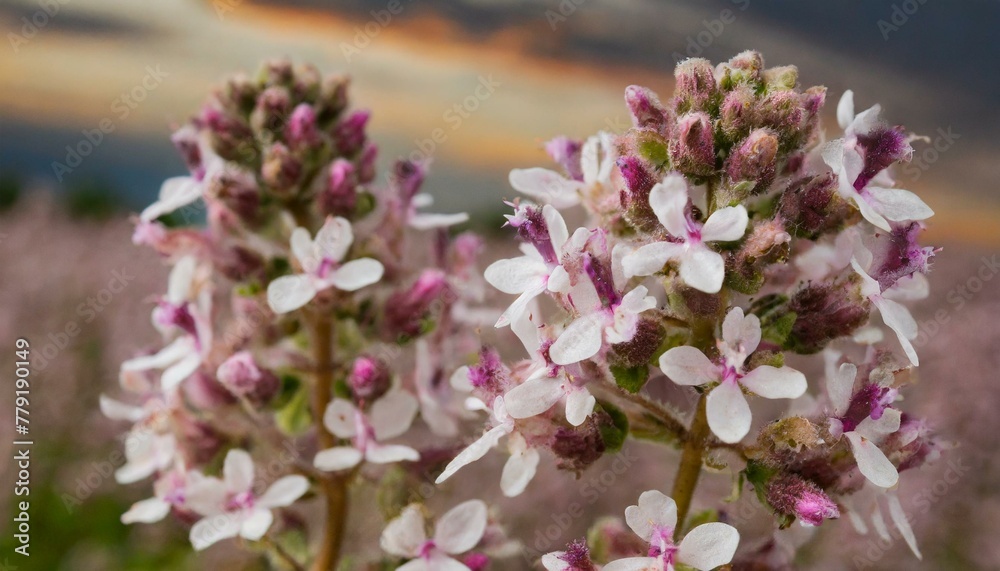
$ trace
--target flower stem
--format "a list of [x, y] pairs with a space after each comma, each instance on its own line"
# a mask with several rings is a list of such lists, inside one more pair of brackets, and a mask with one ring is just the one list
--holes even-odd
[[[317, 315], [312, 324], [312, 346], [315, 370], [312, 404], [318, 442], [322, 449], [330, 448], [336, 445], [336, 438], [326, 428], [323, 422], [324, 411], [332, 396], [333, 370], [333, 324], [329, 317]], [[312, 567], [313, 571], [332, 571], [336, 566], [339, 559], [348, 508], [347, 489], [350, 475], [334, 474], [319, 481], [325, 500], [326, 526], [317, 556]]]
[[706, 392], [699, 400], [694, 418], [685, 441], [681, 459], [673, 485], [672, 496], [677, 505], [678, 524], [675, 530], [675, 540], [678, 539], [688, 513], [702, 468], [702, 462], [707, 440], [710, 434], [706, 411]]

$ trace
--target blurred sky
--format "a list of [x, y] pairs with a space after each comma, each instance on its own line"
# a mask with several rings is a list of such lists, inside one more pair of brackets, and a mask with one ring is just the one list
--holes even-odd
[[[0, 49], [0, 171], [58, 187], [52, 162], [67, 162], [67, 145], [76, 145], [104, 119], [115, 127], [78, 166], [63, 174], [62, 186], [100, 180], [120, 192], [131, 208], [138, 209], [152, 200], [162, 179], [184, 170], [168, 139], [171, 129], [196, 111], [210, 87], [231, 70], [254, 70], [261, 59], [283, 56], [352, 75], [354, 103], [374, 110], [371, 130], [385, 161], [410, 153], [437, 128], [444, 128], [448, 138], [433, 151], [434, 165], [430, 188], [445, 210], [491, 211], [502, 197], [511, 197], [505, 174], [513, 167], [548, 164], [540, 143], [557, 134], [584, 136], [600, 129], [621, 130], [628, 126], [622, 95], [627, 84], [645, 84], [665, 95], [670, 92], [675, 55], [700, 55], [718, 62], [750, 47], [762, 51], [769, 65], [796, 64], [804, 87], [821, 82], [830, 88], [826, 115], [832, 125], [836, 102], [845, 88], [854, 88], [859, 109], [881, 101], [890, 120], [934, 139], [941, 153], [918, 145], [915, 165], [900, 172], [900, 186], [918, 191], [936, 211], [930, 239], [1000, 244], [997, 142], [1000, 43], [994, 37], [1000, 13], [998, 2], [926, 0], [812, 2], [747, 0], [672, 1], [610, 0], [406, 0], [344, 1], [158, 0], [154, 2], [122, 2], [115, 0], [49, 0], [59, 11], [48, 17], [38, 0], [0, 0], [0, 26], [6, 38]], [[458, 125], [444, 113], [473, 94], [481, 82], [496, 86]], [[129, 108], [120, 98], [145, 82], [142, 101]], [[160, 79], [146, 76], [159, 68]]]

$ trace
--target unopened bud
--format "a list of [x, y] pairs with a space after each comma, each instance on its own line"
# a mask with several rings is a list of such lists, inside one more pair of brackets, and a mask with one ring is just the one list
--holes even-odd
[[791, 237], [786, 231], [780, 219], [768, 219], [757, 223], [736, 252], [727, 258], [727, 284], [735, 290], [748, 295], [757, 292], [764, 283], [764, 275], [766, 268], [772, 264], [784, 261], [788, 257]]
[[288, 90], [283, 87], [269, 87], [262, 92], [258, 98], [255, 107], [250, 116], [250, 124], [256, 134], [260, 137], [266, 134], [279, 134], [283, 131], [285, 123], [291, 110], [291, 104]]
[[713, 68], [709, 60], [698, 58], [692, 58], [680, 62], [676, 67], [674, 72], [676, 83], [673, 107], [676, 113], [680, 114], [692, 111], [705, 111], [718, 96], [718, 90]]
[[351, 157], [356, 153], [363, 148], [366, 138], [365, 128], [370, 116], [369, 111], [356, 111], [342, 120], [334, 129], [334, 138], [337, 149], [344, 156]]
[[778, 146], [778, 140], [774, 133], [767, 129], [756, 129], [740, 144], [731, 152], [726, 165], [726, 174], [731, 184], [749, 183], [744, 190], [735, 190], [731, 187], [732, 196], [725, 196], [730, 204], [734, 201], [741, 201], [749, 195], [758, 194], [765, 191], [775, 177]]
[[741, 84], [748, 84], [756, 88], [762, 83], [764, 64], [762, 56], [759, 52], [749, 50], [740, 53], [726, 63], [719, 64], [716, 75], [721, 88], [725, 90], [731, 89]]
[[794, 322], [784, 343], [785, 348], [800, 353], [816, 353], [834, 339], [850, 335], [869, 320], [870, 305], [866, 299], [862, 298], [858, 290], [859, 285], [849, 280], [845, 282], [833, 283], [809, 282], [794, 294], [787, 305], [787, 311], [794, 315]]
[[261, 177], [274, 193], [280, 196], [291, 196], [294, 192], [302, 174], [302, 166], [300, 162], [283, 143], [276, 143], [267, 149], [261, 169]]
[[405, 290], [394, 293], [386, 303], [385, 318], [387, 330], [397, 337], [412, 338], [417, 336], [424, 332], [425, 325], [431, 311], [433, 303], [449, 290], [447, 277], [442, 271], [435, 269], [425, 269], [411, 287]]
[[669, 117], [667, 111], [660, 102], [656, 94], [647, 88], [631, 84], [625, 91], [625, 99], [632, 116], [633, 125], [638, 128], [648, 128], [659, 131], [663, 131]]
[[559, 136], [545, 143], [544, 148], [554, 162], [560, 165], [569, 176], [574, 180], [583, 181], [583, 176], [581, 165], [581, 152], [583, 144], [582, 141], [576, 140], [563, 136]]
[[320, 138], [316, 123], [316, 115], [312, 106], [306, 103], [302, 103], [295, 107], [289, 119], [288, 125], [285, 131], [285, 138], [291, 148], [296, 149], [304, 147], [315, 146], [320, 142]]
[[338, 158], [330, 166], [326, 189], [318, 196], [318, 205], [321, 212], [326, 215], [340, 216], [350, 218], [354, 214], [357, 204], [357, 181], [354, 164], [344, 159]]
[[752, 88], [742, 84], [726, 94], [720, 107], [720, 116], [719, 125], [724, 136], [731, 141], [736, 141], [745, 137], [756, 123], [757, 117], [756, 96]]
[[797, 86], [798, 80], [798, 70], [796, 66], [790, 65], [788, 66], [781, 66], [769, 68], [763, 71], [763, 75], [766, 86], [769, 91], [776, 91], [793, 90]]
[[842, 198], [837, 191], [837, 176], [828, 172], [823, 174], [801, 178], [792, 182], [782, 193], [779, 204], [779, 213], [788, 231], [793, 235], [814, 240], [825, 234], [837, 231], [858, 218], [857, 209]]
[[695, 112], [683, 115], [678, 118], [675, 144], [671, 146], [670, 152], [673, 168], [687, 175], [694, 176], [710, 176], [715, 170], [716, 159], [714, 145], [714, 136], [711, 118], [703, 112]]
[[803, 523], [814, 526], [820, 525], [824, 519], [835, 519], [839, 517], [840, 513], [837, 505], [826, 493], [815, 484], [794, 475], [785, 475], [773, 479], [768, 483], [765, 494], [769, 504], [778, 512], [785, 515], [799, 518]]
[[650, 233], [658, 231], [660, 227], [658, 219], [649, 204], [649, 194], [652, 188], [657, 183], [657, 178], [639, 158], [632, 156], [623, 156], [618, 159], [617, 164], [626, 188], [620, 191], [620, 200], [625, 220], [634, 227], [643, 232]]
[[357, 401], [371, 401], [378, 398], [387, 392], [391, 385], [391, 372], [387, 364], [381, 360], [371, 356], [364, 355], [354, 360], [351, 371], [348, 377], [348, 382]]
[[171, 141], [181, 156], [189, 171], [197, 177], [203, 176], [204, 172], [201, 153], [199, 137], [199, 132], [193, 124], [188, 124], [175, 131], [171, 136]]
[[570, 471], [581, 472], [599, 459], [604, 453], [606, 446], [601, 434], [600, 427], [602, 423], [612, 424], [610, 418], [605, 412], [595, 412], [589, 416], [583, 424], [574, 428], [560, 427], [555, 433], [551, 446], [552, 451], [558, 457], [557, 468]]
[[232, 355], [220, 365], [216, 373], [219, 383], [235, 396], [245, 398], [256, 406], [260, 406], [270, 401], [277, 394], [280, 384], [276, 376], [268, 370], [260, 368], [255, 361], [251, 353], [247, 351], [241, 351]]

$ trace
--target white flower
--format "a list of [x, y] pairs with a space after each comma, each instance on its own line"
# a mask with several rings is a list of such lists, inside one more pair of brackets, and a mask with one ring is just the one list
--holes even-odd
[[469, 571], [468, 567], [450, 556], [461, 554], [472, 549], [480, 542], [486, 529], [488, 516], [486, 504], [479, 500], [468, 500], [451, 509], [437, 521], [432, 538], [427, 539], [420, 507], [415, 504], [408, 505], [400, 515], [388, 524], [382, 534], [380, 544], [383, 550], [393, 555], [412, 559], [396, 569], [400, 571]]
[[926, 286], [926, 282], [919, 278], [914, 281], [902, 281], [883, 292], [878, 281], [871, 277], [865, 269], [869, 267], [872, 261], [872, 256], [865, 248], [859, 248], [857, 254], [851, 261], [851, 266], [861, 278], [861, 292], [878, 310], [885, 325], [894, 331], [907, 357], [914, 366], [919, 366], [919, 359], [911, 342], [919, 335], [918, 325], [906, 307], [892, 298], [903, 299], [919, 299]]
[[125, 450], [126, 463], [115, 472], [115, 478], [118, 483], [125, 484], [133, 483], [144, 479], [159, 471], [164, 470], [172, 464], [176, 457], [177, 445], [175, 436], [170, 432], [161, 432], [142, 425], [137, 425], [127, 434]]
[[463, 467], [482, 458], [491, 449], [497, 446], [502, 437], [508, 436], [508, 450], [511, 454], [501, 474], [501, 489], [508, 498], [521, 494], [535, 474], [540, 458], [538, 451], [529, 445], [522, 435], [515, 431], [514, 419], [507, 413], [503, 396], [497, 396], [493, 403], [492, 416], [494, 426], [456, 456], [434, 482], [439, 485]]
[[331, 287], [346, 291], [354, 291], [380, 281], [385, 267], [378, 261], [371, 258], [360, 258], [341, 264], [353, 241], [353, 232], [349, 221], [343, 218], [330, 216], [312, 240], [306, 228], [296, 228], [291, 235], [291, 250], [305, 273], [279, 277], [269, 284], [267, 294], [269, 306], [276, 313], [286, 313], [302, 307], [314, 298], [317, 293]]
[[877, 445], [887, 436], [899, 430], [901, 419], [901, 411], [891, 408], [881, 410], [878, 420], [869, 415], [852, 427], [844, 425], [852, 420], [843, 418], [850, 406], [857, 371], [857, 367], [850, 363], [844, 363], [835, 371], [827, 371], [826, 388], [835, 415], [830, 419], [833, 436], [841, 434], [848, 440], [860, 472], [874, 485], [884, 488], [895, 486], [898, 480], [898, 471]]
[[453, 437], [458, 434], [458, 419], [460, 415], [458, 406], [455, 400], [456, 392], [450, 383], [437, 382], [436, 376], [441, 372], [435, 365], [427, 339], [417, 339], [415, 346], [414, 386], [415, 384], [421, 417], [435, 435]]
[[162, 520], [174, 506], [183, 507], [185, 503], [185, 489], [188, 479], [186, 471], [182, 466], [178, 465], [175, 469], [163, 474], [154, 484], [154, 497], [137, 502], [131, 506], [129, 510], [120, 517], [123, 524], [140, 523], [152, 523]]
[[[933, 215], [933, 211], [915, 194], [907, 190], [867, 185], [859, 190], [854, 186], [864, 168], [864, 157], [858, 143], [858, 137], [871, 134], [879, 125], [880, 106], [876, 105], [856, 115], [854, 109], [853, 91], [847, 90], [838, 104], [837, 116], [839, 124], [845, 131], [845, 137], [828, 142], [821, 149], [823, 159], [838, 178], [838, 191], [844, 199], [853, 201], [865, 219], [873, 225], [886, 231], [892, 230], [888, 221], [923, 220]], [[891, 180], [875, 178], [881, 183], [891, 184]]]
[[498, 260], [486, 268], [484, 275], [486, 281], [499, 290], [508, 294], [519, 294], [518, 298], [507, 308], [496, 323], [496, 327], [502, 327], [521, 314], [530, 302], [544, 291], [567, 292], [569, 285], [569, 275], [559, 263], [564, 253], [579, 247], [581, 241], [585, 241], [587, 231], [580, 229], [574, 235], [574, 240], [570, 240], [566, 224], [561, 214], [549, 204], [542, 207], [542, 215], [548, 230], [553, 259], [547, 261], [534, 245], [525, 246], [525, 255], [515, 258]]
[[833, 244], [818, 242], [806, 251], [795, 257], [795, 264], [800, 271], [802, 280], [820, 280], [848, 266], [860, 239], [854, 226], [838, 234], [834, 240]]
[[587, 389], [585, 385], [570, 378], [565, 368], [557, 365], [549, 366], [542, 351], [538, 328], [531, 320], [531, 312], [524, 312], [511, 326], [520, 339], [532, 358], [532, 364], [524, 371], [525, 381], [512, 389], [504, 396], [507, 412], [515, 419], [527, 418], [538, 415], [548, 410], [565, 397], [565, 415], [568, 422], [574, 426], [580, 426], [593, 411], [597, 400]]
[[708, 571], [729, 563], [734, 555], [739, 543], [739, 532], [732, 526], [719, 522], [705, 523], [694, 528], [684, 536], [679, 545], [675, 545], [672, 538], [677, 524], [677, 512], [674, 500], [658, 491], [652, 490], [642, 493], [637, 504], [630, 506], [625, 510], [626, 521], [631, 529], [650, 546], [649, 557], [635, 557], [612, 561], [603, 567], [603, 571], [673, 571], [675, 564], [682, 564], [699, 570]]
[[418, 409], [417, 400], [405, 390], [394, 388], [373, 403], [367, 414], [359, 410], [347, 399], [335, 398], [327, 407], [323, 418], [326, 428], [338, 438], [353, 438], [353, 446], [339, 446], [323, 450], [315, 455], [314, 464], [319, 470], [336, 471], [352, 468], [363, 460], [372, 463], [382, 464], [395, 462], [419, 460], [419, 453], [411, 447], [400, 445], [387, 445], [380, 442], [402, 435], [410, 428]]
[[414, 196], [410, 203], [410, 209], [408, 213], [407, 224], [412, 228], [419, 230], [423, 230], [440, 228], [444, 228], [468, 221], [469, 217], [467, 213], [442, 214], [434, 213], [420, 213], [416, 211], [419, 208], [427, 207], [433, 204], [433, 196], [425, 193], [421, 193]]
[[611, 188], [610, 178], [615, 164], [616, 156], [612, 134], [603, 132], [587, 139], [581, 151], [581, 169], [584, 181], [569, 179], [554, 171], [543, 168], [513, 169], [509, 175], [510, 185], [519, 192], [551, 205], [556, 208], [568, 208], [581, 203], [581, 193], [596, 187]]
[[190, 540], [196, 550], [201, 550], [223, 539], [239, 536], [252, 541], [258, 541], [271, 526], [273, 519], [272, 509], [291, 505], [309, 490], [309, 481], [301, 475], [290, 475], [278, 479], [260, 497], [253, 493], [254, 471], [253, 461], [248, 453], [234, 448], [226, 455], [223, 468], [223, 479], [211, 477], [199, 479], [186, 487], [186, 504], [205, 517], [194, 524], [190, 532]]
[[645, 245], [625, 256], [622, 262], [626, 277], [651, 275], [662, 270], [667, 261], [677, 261], [680, 277], [687, 285], [707, 293], [716, 293], [720, 291], [725, 276], [725, 266], [723, 257], [708, 246], [707, 242], [730, 242], [743, 238], [748, 222], [748, 213], [743, 205], [722, 208], [712, 213], [703, 225], [691, 219], [687, 211], [688, 191], [684, 176], [671, 174], [651, 189], [649, 199], [650, 205], [663, 227], [680, 242], [656, 242]]
[[677, 384], [695, 386], [718, 382], [708, 395], [706, 405], [708, 423], [713, 433], [724, 442], [731, 443], [739, 442], [749, 431], [752, 418], [750, 409], [743, 392], [744, 388], [753, 393], [768, 399], [797, 398], [805, 392], [807, 383], [803, 373], [786, 366], [778, 368], [765, 364], [747, 372], [742, 369], [746, 358], [757, 349], [761, 336], [759, 317], [752, 314], [745, 316], [742, 308], [736, 307], [727, 314], [722, 327], [723, 338], [719, 343], [719, 350], [723, 360], [721, 364], [714, 363], [699, 349], [689, 346], [674, 347], [660, 357], [660, 369]]
[[162, 183], [157, 200], [141, 212], [140, 221], [151, 221], [196, 201], [204, 195], [205, 188], [225, 172], [225, 162], [211, 150], [211, 146], [203, 142], [199, 147], [205, 171], [201, 177], [183, 176], [169, 178]]
[[641, 285], [636, 287], [616, 300], [612, 299], [609, 306], [603, 306], [592, 280], [582, 279], [571, 290], [570, 297], [579, 314], [556, 339], [549, 349], [549, 354], [552, 362], [558, 365], [570, 365], [590, 358], [599, 353], [605, 343], [611, 344], [622, 343], [631, 340], [635, 333], [640, 314], [657, 306], [656, 299], [648, 294], [647, 288]]

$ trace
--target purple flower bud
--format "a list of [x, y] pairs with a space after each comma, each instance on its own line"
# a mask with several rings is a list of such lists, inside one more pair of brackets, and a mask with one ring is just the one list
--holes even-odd
[[462, 561], [466, 567], [467, 567], [472, 571], [484, 571], [489, 566], [490, 558], [486, 554], [477, 552], [467, 554], [463, 557]]
[[208, 131], [211, 148], [222, 158], [244, 164], [252, 163], [259, 153], [254, 143], [254, 134], [250, 127], [242, 119], [227, 114], [212, 106], [205, 106], [202, 111], [196, 123]]
[[260, 406], [270, 401], [276, 394], [280, 386], [278, 378], [269, 370], [260, 368], [255, 361], [251, 353], [247, 351], [240, 351], [231, 356], [219, 366], [216, 374], [219, 381], [229, 392], [238, 397], [245, 398], [256, 406]]
[[342, 76], [328, 76], [322, 80], [319, 97], [320, 101], [319, 106], [319, 114], [321, 122], [325, 125], [337, 117], [348, 106], [348, 95], [349, 79]]
[[554, 435], [551, 444], [552, 451], [558, 457], [557, 468], [577, 472], [582, 471], [598, 460], [604, 453], [606, 446], [601, 435], [600, 426], [604, 424], [611, 424], [611, 419], [605, 412], [595, 412], [581, 426], [570, 428], [560, 426]]
[[623, 156], [618, 159], [616, 163], [625, 184], [625, 189], [620, 190], [619, 196], [624, 216], [627, 222], [641, 231], [648, 233], [657, 232], [660, 228], [659, 222], [649, 203], [649, 194], [652, 188], [658, 181], [656, 177], [639, 158], [632, 156]]
[[676, 67], [674, 72], [676, 83], [673, 108], [679, 114], [691, 111], [702, 111], [707, 109], [718, 94], [714, 70], [709, 60], [698, 58], [690, 58], [679, 63]]
[[397, 337], [411, 338], [422, 334], [427, 320], [435, 302], [439, 300], [445, 293], [450, 291], [446, 274], [439, 269], [425, 269], [410, 288], [392, 294], [386, 303], [385, 314], [385, 324], [388, 332]]
[[728, 62], [719, 65], [721, 79], [720, 82], [723, 89], [743, 83], [758, 85], [763, 81], [764, 62], [760, 52], [748, 50], [736, 55]]
[[570, 177], [581, 182], [583, 178], [581, 163], [581, 150], [583, 145], [582, 141], [570, 139], [564, 136], [559, 136], [545, 143], [545, 149], [554, 162], [560, 165]]
[[224, 442], [223, 436], [207, 422], [200, 421], [187, 412], [177, 412], [173, 416], [175, 431], [177, 438], [177, 447], [185, 463], [190, 466], [196, 466], [203, 465], [212, 460], [220, 450]]
[[250, 124], [256, 134], [260, 137], [266, 133], [275, 134], [282, 132], [291, 109], [290, 95], [285, 87], [269, 87], [261, 93], [250, 116]]
[[348, 380], [354, 396], [359, 401], [371, 401], [377, 399], [389, 390], [391, 383], [391, 372], [388, 365], [376, 357], [364, 355], [355, 359]]
[[199, 370], [186, 380], [181, 386], [183, 392], [188, 402], [199, 410], [211, 410], [234, 403], [235, 399], [215, 378], [203, 371]]
[[181, 155], [184, 162], [188, 169], [196, 178], [200, 178], [204, 176], [204, 172], [200, 147], [199, 142], [199, 132], [193, 124], [188, 124], [175, 131], [171, 136], [171, 141]]
[[255, 277], [264, 279], [264, 269], [265, 261], [263, 256], [258, 252], [242, 245], [233, 245], [220, 249], [213, 258], [213, 262], [220, 273], [234, 281], [243, 282]]
[[[749, 190], [749, 194], [758, 194], [765, 191], [775, 177], [778, 146], [778, 140], [774, 133], [768, 129], [761, 128], [753, 130], [748, 137], [733, 150], [727, 161], [726, 168], [726, 174], [731, 183], [752, 182], [754, 186]], [[742, 200], [746, 196], [737, 196], [743, 192], [729, 198], [738, 200]]]
[[820, 525], [824, 519], [838, 519], [840, 514], [837, 504], [821, 489], [815, 484], [794, 475], [786, 475], [772, 479], [768, 484], [766, 490], [766, 497], [771, 506], [778, 512], [785, 515], [798, 517], [804, 523], [815, 526]]
[[486, 397], [485, 401], [490, 405], [495, 397], [505, 394], [511, 387], [510, 372], [503, 363], [498, 352], [492, 347], [483, 346], [480, 351], [478, 364], [469, 368], [469, 381], [475, 389]]
[[205, 191], [206, 195], [216, 199], [244, 221], [254, 223], [258, 217], [260, 202], [260, 192], [256, 182], [249, 174], [241, 171], [227, 170], [213, 179]]
[[930, 263], [937, 251], [934, 247], [921, 247], [917, 241], [920, 234], [925, 228], [921, 222], [914, 222], [904, 225], [894, 225], [892, 231], [883, 239], [878, 240], [873, 251], [873, 260], [869, 274], [878, 281], [883, 292], [894, 285], [900, 280], [915, 273], [927, 273], [930, 268]]
[[321, 212], [325, 215], [341, 216], [349, 218], [354, 214], [357, 204], [357, 188], [358, 184], [354, 164], [344, 159], [338, 158], [330, 166], [326, 189], [318, 196], [318, 205]]
[[700, 112], [684, 114], [677, 119], [675, 143], [669, 147], [674, 169], [691, 176], [707, 176], [712, 174], [715, 170], [716, 159], [714, 145], [714, 136], [711, 118], [706, 113]]
[[360, 159], [357, 166], [357, 174], [359, 184], [367, 184], [374, 180], [376, 172], [376, 162], [378, 154], [378, 147], [373, 143], [368, 142], [362, 150]]
[[294, 194], [303, 171], [301, 163], [283, 143], [275, 143], [268, 148], [265, 153], [264, 161], [261, 167], [261, 176], [272, 192], [281, 196], [289, 196]]
[[631, 84], [625, 91], [625, 100], [632, 116], [633, 125], [638, 128], [648, 128], [659, 131], [664, 130], [668, 120], [668, 113], [659, 100], [656, 94], [647, 88]]
[[814, 240], [825, 234], [835, 232], [858, 219], [857, 209], [842, 198], [837, 191], [837, 176], [828, 172], [818, 175], [800, 178], [791, 183], [782, 193], [779, 205], [779, 213], [788, 231], [794, 235]]
[[391, 183], [403, 204], [408, 206], [414, 197], [419, 191], [426, 175], [426, 169], [424, 165], [405, 160], [399, 160], [394, 164]]
[[335, 126], [333, 135], [337, 149], [342, 155], [350, 157], [363, 148], [366, 138], [365, 128], [370, 116], [370, 112], [364, 110], [357, 111], [348, 116]]
[[802, 100], [801, 95], [792, 91], [779, 91], [769, 94], [758, 102], [757, 119], [759, 126], [767, 127], [773, 130], [781, 142], [781, 148], [787, 150], [798, 146], [800, 136], [805, 123], [806, 113], [802, 107]]
[[864, 168], [855, 183], [855, 188], [859, 190], [865, 188], [876, 175], [896, 162], [909, 161], [912, 156], [913, 151], [901, 126], [895, 127], [882, 127], [869, 134], [858, 136], [858, 145], [862, 148], [864, 159]]
[[794, 294], [787, 305], [787, 310], [795, 314], [795, 319], [784, 347], [800, 353], [815, 353], [827, 345], [831, 340], [851, 334], [869, 320], [870, 304], [858, 294], [857, 285], [850, 281], [838, 283], [808, 283]]
[[177, 304], [172, 303], [164, 299], [159, 302], [157, 306], [153, 311], [153, 317], [154, 323], [162, 328], [169, 328], [174, 327], [194, 337], [197, 337], [197, 331], [194, 319], [190, 312], [188, 303], [184, 302]]
[[780, 218], [762, 220], [755, 225], [738, 250], [732, 255], [727, 257], [727, 285], [744, 294], [755, 294], [764, 283], [764, 272], [769, 265], [787, 260], [791, 237], [786, 231]]
[[293, 111], [291, 115], [287, 126], [285, 130], [285, 138], [290, 146], [296, 149], [316, 145], [320, 142], [320, 138], [316, 123], [316, 115], [312, 106], [306, 103], [300, 103]]
[[638, 322], [635, 333], [630, 341], [613, 345], [609, 360], [620, 366], [630, 368], [642, 366], [648, 364], [655, 355], [665, 336], [666, 332], [659, 320], [642, 318]]
[[294, 72], [292, 63], [287, 59], [272, 59], [262, 63], [260, 68], [257, 73], [258, 80], [268, 86], [290, 86], [294, 79]]
[[898, 462], [898, 471], [901, 472], [908, 469], [921, 467], [925, 464], [936, 461], [945, 445], [933, 438], [931, 429], [926, 421], [904, 413], [901, 416], [900, 429], [887, 437], [883, 445]]
[[751, 87], [745, 85], [741, 85], [726, 94], [720, 107], [719, 116], [719, 125], [724, 135], [729, 139], [735, 141], [746, 136], [757, 121], [756, 95]]
[[248, 115], [253, 109], [259, 94], [259, 90], [257, 84], [245, 74], [239, 73], [228, 78], [222, 91], [217, 96], [218, 101], [228, 110], [233, 113], [244, 116]]

